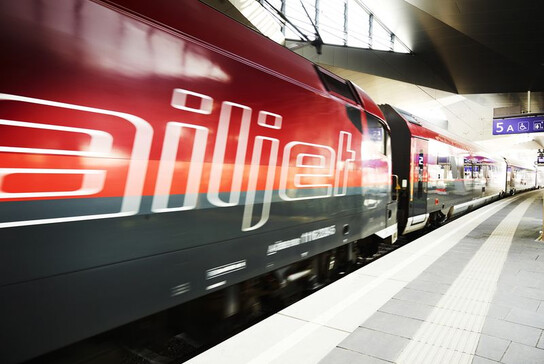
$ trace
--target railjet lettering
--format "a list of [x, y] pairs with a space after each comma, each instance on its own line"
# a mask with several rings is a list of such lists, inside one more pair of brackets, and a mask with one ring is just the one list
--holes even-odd
[[267, 251], [267, 255], [271, 255], [275, 254], [279, 251], [293, 247], [330, 236], [334, 235], [336, 232], [336, 228], [334, 224], [330, 226], [304, 233], [300, 237], [284, 241], [279, 241], [269, 245]]
[[[244, 206], [241, 231], [251, 231], [262, 227], [269, 219], [277, 170], [279, 174], [276, 198], [285, 201], [325, 198], [347, 195], [349, 170], [354, 170], [355, 152], [352, 148], [352, 134], [346, 131], [339, 131], [337, 146], [314, 144], [301, 141], [283, 141], [284, 147], [281, 151], [279, 139], [264, 135], [255, 135], [250, 141], [250, 129], [257, 128], [258, 133], [282, 129], [283, 116], [264, 110], [256, 111], [245, 105], [224, 101], [214, 108], [215, 100], [210, 96], [182, 89], [173, 89], [170, 106], [186, 113], [183, 121], [170, 121], [166, 123], [151, 209], [152, 213], [166, 213], [196, 209], [204, 177], [209, 178], [205, 195], [208, 201], [216, 207]], [[43, 217], [0, 222], [0, 228], [126, 216], [149, 212], [140, 209], [150, 152], [154, 131], [150, 123], [135, 115], [71, 104], [0, 93], [0, 100], [49, 106], [53, 108], [84, 111], [92, 118], [97, 114], [111, 115], [122, 123], [132, 125], [136, 131], [128, 158], [129, 170], [123, 182], [125, 191], [118, 212], [99, 214], [81, 214], [77, 216]], [[37, 168], [0, 168], [0, 199], [29, 198], [44, 198], [53, 196], [88, 197], [99, 194], [108, 187], [107, 171], [97, 165], [94, 170]], [[87, 151], [0, 146], [0, 152], [23, 153], [34, 153], [48, 155], [70, 155], [82, 158], [95, 157], [116, 159], [112, 146], [116, 137], [106, 131], [49, 124], [0, 120], [0, 125], [38, 130], [58, 130], [69, 133], [87, 134], [92, 139]], [[82, 175], [81, 187], [68, 191], [49, 186], [50, 190], [28, 193], [14, 193], [5, 189], [4, 180], [14, 174], [31, 178], [37, 174]], [[219, 111], [217, 126], [209, 127], [191, 123], [190, 116], [211, 116], [214, 109]], [[171, 201], [172, 186], [184, 185], [183, 200]], [[209, 170], [205, 174], [207, 152], [211, 135], [215, 137]], [[234, 163], [226, 163], [227, 150], [235, 150]], [[258, 193], [262, 202], [259, 211], [254, 211]], [[179, 162], [187, 162], [182, 172], [175, 172]], [[250, 164], [245, 162], [248, 150], [252, 151]], [[226, 182], [230, 185], [228, 193], [220, 189]], [[236, 138], [232, 138], [231, 125], [236, 125]], [[247, 186], [244, 199], [242, 194], [243, 186]], [[197, 103], [189, 103], [187, 99], [196, 99]], [[227, 148], [229, 142], [237, 145]], [[269, 157], [263, 162], [262, 155]]]

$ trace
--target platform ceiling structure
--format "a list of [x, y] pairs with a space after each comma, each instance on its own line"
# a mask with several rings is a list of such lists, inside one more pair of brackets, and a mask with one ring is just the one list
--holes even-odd
[[[544, 111], [544, 22], [542, 18], [544, 3], [534, 0], [505, 1], [505, 0], [356, 0], [410, 49], [411, 53], [404, 53], [339, 45], [324, 44], [320, 55], [312, 46], [296, 40], [287, 40], [284, 44], [307, 58], [360, 85], [379, 103], [389, 103], [406, 109], [428, 119], [447, 120], [448, 129], [472, 140], [488, 140], [487, 145], [509, 145], [511, 149], [532, 150], [544, 147], [544, 138], [538, 134], [503, 137], [492, 137], [491, 129], [492, 117]], [[263, 7], [265, 0], [208, 0], [236, 19], [236, 12], [253, 3]], [[254, 20], [248, 20], [246, 11], [245, 22], [259, 27]], [[343, 3], [345, 0], [326, 0]]]
[[[382, 76], [460, 94], [505, 93], [533, 91], [544, 91], [544, 23], [542, 19], [543, 4], [539, 1], [465, 0], [363, 0], [364, 4], [396, 34], [412, 51], [411, 55], [371, 51], [372, 55], [351, 52], [346, 68], [369, 72]], [[325, 48], [324, 57], [339, 50]]]

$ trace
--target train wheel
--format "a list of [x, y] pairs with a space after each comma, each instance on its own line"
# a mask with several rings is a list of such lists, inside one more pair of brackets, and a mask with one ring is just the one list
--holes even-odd
[[444, 223], [447, 219], [447, 215], [446, 215], [440, 211], [439, 211], [432, 213], [430, 217], [430, 224], [434, 227], [438, 227], [444, 224]]
[[366, 238], [358, 241], [357, 244], [360, 256], [364, 259], [369, 259], [373, 257], [373, 255], [377, 253], [381, 239], [374, 235]]

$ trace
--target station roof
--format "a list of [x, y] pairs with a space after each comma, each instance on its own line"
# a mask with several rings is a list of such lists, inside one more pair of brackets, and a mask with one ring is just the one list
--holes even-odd
[[[301, 46], [301, 42], [287, 40], [285, 44], [307, 58], [332, 70], [342, 76], [352, 80], [368, 92], [377, 102], [395, 104], [404, 103], [435, 104], [430, 109], [439, 109], [440, 117], [448, 120], [450, 129], [474, 140], [491, 139], [491, 121], [494, 115], [520, 114], [530, 112], [544, 112], [544, 22], [541, 18], [544, 10], [544, 4], [537, 0], [437, 0], [334, 0], [342, 3], [355, 1], [371, 13], [410, 49], [411, 53], [401, 53], [390, 51], [330, 44], [324, 44], [320, 55], [312, 46]], [[534, 134], [526, 148], [540, 148], [544, 146], [544, 138]], [[256, 0], [229, 0], [238, 7]], [[204, 0], [210, 2], [226, 3], [219, 0]], [[326, 2], [322, 0], [315, 4]]]
[[[544, 5], [541, 1], [527, 0], [512, 1], [498, 0], [364, 0], [365, 4], [393, 31], [406, 43], [413, 53], [409, 55], [387, 53], [377, 55], [384, 65], [378, 72], [380, 76], [406, 81], [460, 94], [503, 93], [535, 91], [544, 91], [544, 23], [542, 19]], [[351, 63], [368, 63], [368, 56], [362, 55], [351, 59]]]

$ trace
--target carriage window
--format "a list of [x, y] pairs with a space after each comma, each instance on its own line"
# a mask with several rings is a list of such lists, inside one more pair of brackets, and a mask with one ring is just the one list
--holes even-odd
[[456, 158], [455, 156], [450, 156], [449, 160], [450, 166], [451, 175], [451, 179], [455, 179], [459, 178], [458, 175], [458, 169], [457, 165]]
[[451, 157], [448, 155], [438, 155], [437, 158], [437, 164], [440, 168], [440, 173], [438, 177], [438, 179], [448, 179], [448, 180], [453, 178], [453, 173], [451, 167], [450, 169], [451, 164], [450, 161]]
[[473, 167], [473, 178], [480, 178], [480, 166], [476, 165], [474, 166]]
[[465, 178], [472, 178], [472, 165], [471, 165], [466, 166], [465, 164], [464, 170], [464, 174]]

